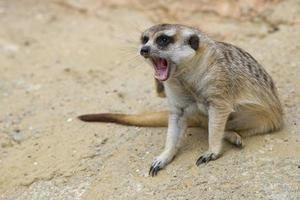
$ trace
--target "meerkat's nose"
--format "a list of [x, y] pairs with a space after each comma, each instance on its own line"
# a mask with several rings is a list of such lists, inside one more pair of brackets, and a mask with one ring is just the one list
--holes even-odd
[[150, 53], [150, 46], [143, 46], [140, 51], [140, 54], [145, 57], [148, 57]]

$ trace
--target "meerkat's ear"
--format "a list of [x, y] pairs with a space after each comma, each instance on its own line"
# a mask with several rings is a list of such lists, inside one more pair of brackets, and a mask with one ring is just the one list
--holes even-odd
[[188, 42], [192, 49], [194, 49], [196, 51], [199, 47], [199, 37], [198, 36], [194, 34], [195, 35], [191, 35], [188, 41]]

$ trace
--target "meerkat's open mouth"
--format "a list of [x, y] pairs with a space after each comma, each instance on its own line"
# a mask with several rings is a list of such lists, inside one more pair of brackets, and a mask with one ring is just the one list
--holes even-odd
[[161, 81], [165, 81], [166, 80], [169, 78], [169, 71], [170, 71], [169, 67], [169, 63], [166, 59], [157, 57], [155, 58], [151, 58], [151, 60], [154, 66], [155, 72], [155, 78]]

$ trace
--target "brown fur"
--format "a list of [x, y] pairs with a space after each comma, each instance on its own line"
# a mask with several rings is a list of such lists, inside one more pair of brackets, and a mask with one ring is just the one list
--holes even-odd
[[[140, 114], [132, 115], [126, 114], [108, 113], [92, 114], [82, 115], [78, 117], [81, 120], [87, 122], [104, 122], [120, 124], [129, 126], [150, 127], [167, 127], [168, 125], [168, 118], [169, 112], [167, 111], [163, 111], [159, 112], [149, 112]], [[199, 127], [201, 126], [200, 122], [193, 118], [189, 118], [187, 123], [189, 127]]]
[[155, 80], [156, 92], [158, 96], [162, 98], [166, 97], [166, 95], [164, 89], [163, 83], [156, 79]]

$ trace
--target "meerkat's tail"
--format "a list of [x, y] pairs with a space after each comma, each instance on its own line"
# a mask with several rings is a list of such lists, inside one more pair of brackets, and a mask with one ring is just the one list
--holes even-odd
[[104, 113], [98, 114], [92, 114], [82, 115], [78, 117], [81, 120], [87, 122], [105, 122], [114, 123], [131, 126], [150, 127], [167, 127], [168, 123], [168, 113], [167, 111], [163, 111], [161, 112], [157, 112], [138, 114], [134, 115], [124, 114]]
[[[96, 114], [92, 114], [82, 115], [78, 117], [81, 120], [87, 122], [104, 122], [113, 123], [131, 126], [148, 127], [167, 127], [168, 125], [168, 117], [169, 113], [166, 111], [163, 111], [159, 112], [152, 112], [133, 115], [125, 114], [104, 113]], [[195, 127], [199, 126], [199, 123], [193, 119], [187, 119], [188, 126], [191, 127]]]

